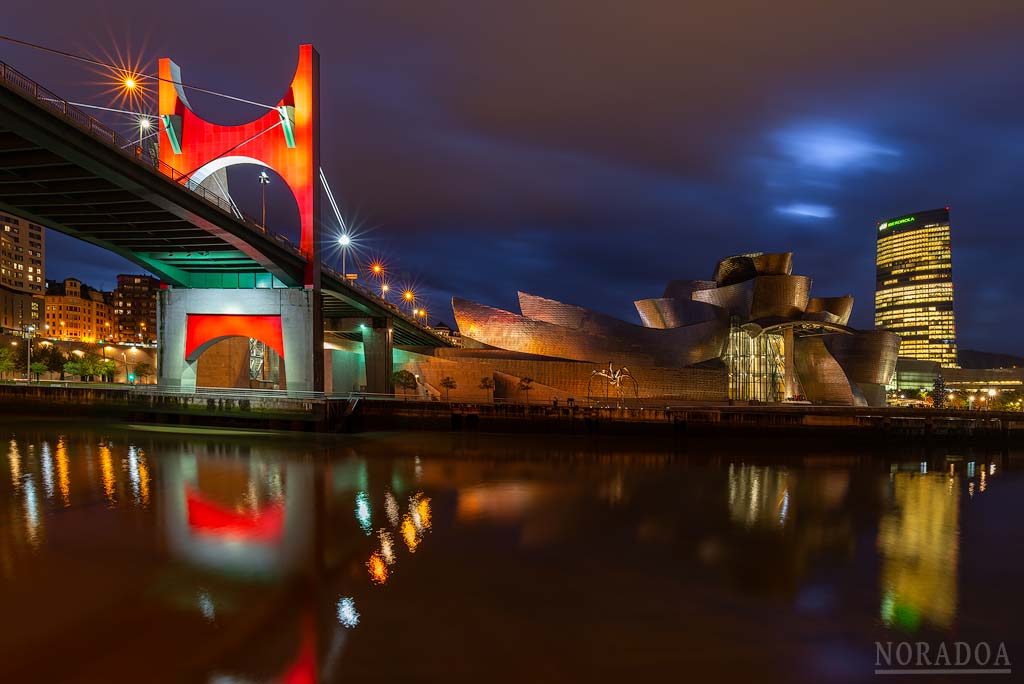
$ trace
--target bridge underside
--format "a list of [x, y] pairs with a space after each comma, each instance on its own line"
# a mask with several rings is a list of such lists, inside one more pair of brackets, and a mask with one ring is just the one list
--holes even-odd
[[212, 195], [204, 197], [167, 177], [168, 170], [158, 171], [154, 162], [133, 146], [123, 150], [98, 136], [7, 88], [0, 88], [0, 209], [115, 252], [174, 285], [190, 287], [280, 287], [301, 285], [305, 260], [288, 242], [228, 213]]

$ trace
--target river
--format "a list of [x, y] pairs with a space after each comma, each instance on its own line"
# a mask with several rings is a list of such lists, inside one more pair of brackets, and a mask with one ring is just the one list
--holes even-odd
[[54, 421], [2, 423], [9, 477], [0, 477], [0, 682], [199, 682], [218, 684], [364, 681], [529, 682], [611, 681], [859, 682], [876, 680], [879, 642], [1004, 643], [1011, 661], [1023, 654], [1021, 580], [1024, 576], [1024, 453], [995, 449], [865, 448], [810, 441], [769, 448], [764, 440], [647, 443], [642, 440], [398, 433], [338, 437], [181, 430]]

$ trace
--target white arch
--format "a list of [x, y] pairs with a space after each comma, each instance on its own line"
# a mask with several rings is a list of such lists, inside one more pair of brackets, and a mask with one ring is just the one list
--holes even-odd
[[271, 166], [261, 161], [251, 157], [243, 156], [223, 156], [212, 160], [198, 169], [191, 175], [190, 180], [197, 184], [201, 184], [212, 174], [220, 170], [233, 165], [244, 164], [253, 164], [273, 170]]

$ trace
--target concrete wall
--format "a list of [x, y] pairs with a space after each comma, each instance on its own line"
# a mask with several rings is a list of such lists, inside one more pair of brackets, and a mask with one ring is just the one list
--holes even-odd
[[198, 387], [249, 388], [249, 342], [247, 338], [231, 337], [218, 342], [204, 352], [197, 361], [196, 382]]
[[310, 290], [288, 289], [166, 289], [159, 292], [157, 300], [158, 311], [159, 369], [160, 384], [169, 387], [195, 388], [197, 383], [196, 373], [199, 353], [194, 353], [192, 358], [185, 358], [186, 334], [188, 316], [200, 314], [238, 315], [280, 315], [283, 338], [286, 376], [284, 380], [285, 388], [291, 391], [314, 391], [323, 389], [323, 354], [322, 333], [316, 299], [320, 295]]
[[[571, 397], [579, 401], [586, 400], [593, 370], [603, 370], [599, 364], [558, 360], [503, 358], [499, 356], [461, 356], [459, 349], [438, 349], [431, 355], [401, 350], [394, 352], [394, 370], [409, 370], [427, 385], [430, 394], [443, 393], [441, 382], [445, 376], [455, 380], [457, 387], [448, 394], [451, 401], [488, 401], [488, 391], [478, 388], [483, 377], [495, 378], [497, 372], [517, 378], [531, 377], [536, 391], [531, 391], [530, 400], [546, 397], [563, 399]], [[726, 401], [728, 392], [727, 372], [721, 370], [685, 368], [630, 367], [631, 372], [637, 380], [640, 398], [666, 397], [688, 401]], [[604, 397], [608, 381], [596, 377], [591, 385], [593, 396]], [[506, 393], [499, 390], [495, 395], [499, 398], [516, 399], [519, 392]], [[608, 396], [615, 397], [615, 390], [608, 387]]]

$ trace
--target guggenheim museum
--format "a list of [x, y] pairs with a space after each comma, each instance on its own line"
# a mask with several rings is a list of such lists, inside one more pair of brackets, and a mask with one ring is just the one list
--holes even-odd
[[858, 406], [884, 406], [886, 386], [894, 372], [901, 339], [891, 331], [856, 330], [848, 326], [853, 304], [852, 296], [811, 297], [812, 277], [792, 274], [792, 253], [754, 253], [728, 257], [719, 261], [710, 280], [676, 280], [669, 283], [660, 297], [636, 300], [639, 324], [520, 291], [518, 313], [455, 298], [452, 306], [462, 342], [461, 348], [405, 348], [394, 351], [394, 369], [413, 372], [421, 395], [442, 396], [447, 384], [451, 400], [517, 400], [525, 389], [530, 400], [572, 400], [578, 404], [606, 400], [664, 400], [668, 402], [748, 401], [771, 402], [800, 399], [816, 403]]

